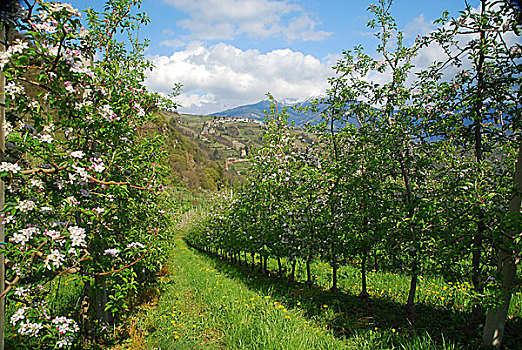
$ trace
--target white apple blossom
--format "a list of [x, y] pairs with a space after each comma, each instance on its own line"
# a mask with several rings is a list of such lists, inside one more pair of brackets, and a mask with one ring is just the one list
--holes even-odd
[[0, 172], [10, 172], [14, 174], [19, 173], [17, 172], [21, 171], [21, 167], [18, 164], [14, 163], [5, 162], [1, 162], [0, 165]]
[[66, 336], [60, 339], [56, 342], [56, 347], [59, 348], [67, 347], [73, 345], [73, 342], [74, 338], [71, 334], [70, 336]]
[[28, 212], [34, 210], [36, 206], [35, 202], [31, 200], [23, 200], [19, 202], [19, 204], [15, 207], [18, 209], [22, 212]]
[[31, 180], [30, 178], [29, 185], [32, 187], [36, 187], [42, 189], [44, 188], [43, 182], [40, 179], [36, 178], [32, 178]]
[[79, 328], [77, 324], [74, 320], [61, 316], [57, 317], [55, 317], [51, 322], [54, 326], [55, 324], [56, 329], [60, 335], [63, 335], [67, 333], [73, 333], [78, 332]]
[[14, 295], [19, 297], [22, 298], [26, 298], [29, 296], [30, 292], [30, 288], [26, 288], [22, 286], [18, 287], [17, 287], [14, 292]]
[[109, 255], [115, 258], [119, 256], [120, 250], [116, 248], [109, 248], [111, 249], [106, 249], [104, 252], [105, 255]]
[[18, 321], [26, 319], [25, 318], [25, 313], [29, 308], [24, 306], [20, 308], [11, 316], [10, 321], [12, 325], [15, 325]]
[[[44, 22], [32, 23], [33, 27], [37, 30], [42, 32], [55, 33], [57, 29], [56, 27], [58, 23], [54, 20], [45, 20]], [[53, 55], [56, 57], [57, 53]]]
[[71, 4], [55, 2], [56, 3], [49, 3], [48, 5], [48, 9], [52, 12], [59, 12], [64, 10], [72, 17], [81, 17], [81, 13], [78, 9], [74, 8]]
[[51, 249], [51, 253], [48, 255], [44, 261], [44, 266], [50, 271], [53, 267], [57, 269], [61, 267], [63, 264], [63, 260], [64, 262], [65, 255], [61, 253], [58, 249]]
[[29, 46], [27, 42], [24, 42], [20, 39], [18, 38], [14, 40], [15, 44], [11, 45], [8, 49], [7, 51], [13, 54], [15, 54], [22, 53], [25, 49], [29, 48]]
[[39, 233], [38, 229], [34, 227], [29, 227], [31, 228], [21, 229], [10, 238], [10, 241], [18, 244], [25, 245], [33, 236], [34, 235]]
[[70, 153], [70, 156], [74, 158], [80, 159], [84, 157], [85, 155], [83, 151], [79, 150], [80, 151], [74, 151]]
[[69, 238], [70, 238], [72, 243], [72, 247], [85, 247], [86, 245], [85, 239], [86, 237], [85, 229], [75, 226], [73, 226], [68, 228], [68, 230], [70, 234]]
[[36, 336], [43, 327], [43, 324], [41, 323], [21, 322], [19, 330], [18, 328], [18, 332], [22, 335]]
[[36, 101], [31, 101], [28, 105], [29, 108], [33, 110], [35, 110], [39, 107], [39, 103]]
[[52, 207], [44, 206], [42, 207], [40, 207], [40, 212], [44, 213], [45, 214], [49, 214], [53, 212], [53, 208]]
[[6, 95], [8, 95], [13, 99], [15, 98], [17, 94], [23, 94], [25, 91], [24, 87], [15, 83], [11, 81], [5, 87], [5, 91]]
[[9, 52], [0, 52], [0, 69], [1, 71], [8, 62], [9, 62], [11, 55], [11, 53]]
[[132, 249], [137, 249], [135, 248], [141, 249], [145, 248], [145, 245], [141, 244], [143, 243], [137, 242], [133, 242], [129, 244], [128, 244], [127, 248]]
[[81, 167], [73, 166], [72, 167], [78, 174], [82, 180], [83, 181], [87, 181], [88, 179], [88, 173], [86, 169]]

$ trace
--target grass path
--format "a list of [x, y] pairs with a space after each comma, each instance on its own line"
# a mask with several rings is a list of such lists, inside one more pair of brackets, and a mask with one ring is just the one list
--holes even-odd
[[290, 308], [273, 299], [270, 294], [260, 295], [234, 279], [223, 275], [216, 268], [213, 260], [187, 247], [181, 239], [176, 239], [171, 251], [171, 257], [168, 268], [169, 272], [163, 279], [160, 285], [160, 296], [157, 306], [144, 312], [143, 318], [137, 322], [131, 332], [130, 349], [284, 349], [353, 349], [315, 321], [306, 319], [299, 308]]
[[[132, 350], [163, 349], [255, 349], [263, 350], [348, 349], [368, 350], [381, 349], [427, 350], [477, 349], [478, 338], [470, 339], [463, 334], [469, 314], [460, 312], [442, 302], [446, 297], [454, 302], [462, 303], [453, 293], [452, 288], [434, 280], [420, 281], [419, 298], [427, 302], [418, 305], [418, 320], [415, 325], [406, 323], [403, 316], [404, 310], [403, 300], [398, 288], [406, 283], [405, 277], [395, 274], [370, 272], [372, 300], [364, 304], [357, 296], [358, 290], [352, 290], [352, 285], [357, 285], [356, 271], [345, 269], [343, 290], [333, 294], [326, 290], [328, 267], [321, 263], [314, 267], [316, 287], [308, 288], [302, 283], [291, 285], [285, 280], [265, 276], [249, 269], [228, 264], [214, 256], [209, 256], [188, 247], [181, 237], [176, 237], [171, 246], [167, 271], [158, 284], [159, 298], [152, 307], [144, 308], [134, 320], [130, 328], [130, 340], [124, 348]], [[518, 327], [519, 323], [508, 324], [510, 339], [517, 332], [510, 328]], [[514, 338], [508, 348], [518, 349]], [[516, 308], [521, 303], [517, 296]]]

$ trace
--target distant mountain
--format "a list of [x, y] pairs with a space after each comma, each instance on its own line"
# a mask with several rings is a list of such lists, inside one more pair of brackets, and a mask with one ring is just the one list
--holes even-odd
[[[294, 122], [296, 126], [302, 126], [308, 124], [316, 124], [321, 121], [320, 112], [309, 112], [305, 113], [297, 110], [294, 108], [301, 107], [309, 107], [311, 104], [311, 98], [300, 102], [288, 101], [277, 102], [279, 109], [287, 107], [287, 113], [289, 116], [289, 120]], [[216, 113], [210, 115], [213, 116], [218, 116], [235, 117], [255, 119], [262, 121], [265, 117], [266, 113], [264, 112], [270, 110], [270, 100], [264, 100], [254, 104], [240, 106]]]

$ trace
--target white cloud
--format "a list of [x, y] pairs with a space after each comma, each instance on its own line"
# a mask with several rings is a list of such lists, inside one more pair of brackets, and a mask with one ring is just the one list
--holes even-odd
[[177, 52], [170, 56], [156, 56], [148, 58], [155, 64], [156, 68], [148, 74], [147, 85], [150, 90], [169, 94], [174, 83], [179, 82], [183, 84], [182, 94], [179, 98], [185, 112], [198, 113], [210, 113], [242, 104], [257, 102], [265, 98], [265, 93], [270, 92], [278, 99], [302, 99], [323, 93], [327, 87], [327, 78], [333, 74], [330, 60], [323, 62], [315, 57], [287, 49], [278, 50], [262, 53], [257, 50], [242, 50], [231, 45], [222, 43], [207, 48], [201, 43], [191, 43], [185, 50]]
[[287, 41], [319, 41], [327, 38], [333, 33], [314, 29], [319, 23], [313, 20], [310, 15], [300, 6], [287, 0], [163, 0], [180, 11], [188, 13], [190, 17], [176, 22], [179, 26], [189, 31], [192, 38], [204, 40], [231, 40], [237, 35], [245, 34], [250, 37], [257, 38], [281, 38]]
[[418, 35], [427, 35], [435, 29], [433, 22], [434, 21], [426, 20], [424, 14], [420, 14], [419, 16], [415, 18], [407, 24], [404, 30], [405, 37], [414, 37]]

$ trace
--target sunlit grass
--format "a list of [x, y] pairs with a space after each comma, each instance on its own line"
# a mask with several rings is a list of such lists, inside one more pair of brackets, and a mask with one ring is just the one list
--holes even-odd
[[147, 347], [165, 349], [206, 348], [247, 349], [347, 349], [348, 345], [335, 338], [332, 331], [314, 320], [303, 318], [303, 312], [299, 307], [286, 305], [273, 298], [270, 294], [262, 295], [255, 292], [236, 280], [226, 276], [214, 267], [213, 261], [190, 250], [182, 242], [177, 242], [173, 249], [169, 275], [162, 281], [161, 298], [157, 308], [148, 313], [141, 326], [148, 334]]
[[[128, 347], [135, 349], [334, 349], [471, 349], [468, 344], [449, 339], [441, 333], [435, 339], [422, 328], [415, 328], [397, 320], [401, 318], [397, 311], [403, 297], [401, 286], [408, 277], [395, 274], [382, 274], [376, 271], [370, 273], [372, 299], [390, 299], [384, 305], [385, 311], [378, 315], [364, 315], [365, 310], [374, 309], [369, 313], [380, 313], [375, 308], [377, 304], [364, 305], [357, 297], [349, 297], [359, 292], [348, 282], [351, 275], [355, 286], [356, 270], [346, 266], [342, 272], [343, 282], [341, 295], [326, 292], [329, 266], [321, 263], [314, 265], [315, 282], [319, 285], [324, 282], [324, 288], [315, 287], [310, 289], [301, 283], [290, 285], [285, 281], [253, 272], [249, 268], [233, 266], [223, 261], [188, 248], [181, 240], [173, 244], [169, 266], [169, 273], [160, 283], [160, 299], [157, 306], [146, 310], [138, 322], [139, 336], [143, 338], [138, 347]], [[383, 315], [387, 318], [381, 321], [377, 318]], [[299, 277], [304, 277], [300, 266]]]

